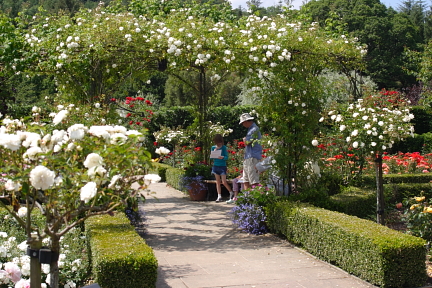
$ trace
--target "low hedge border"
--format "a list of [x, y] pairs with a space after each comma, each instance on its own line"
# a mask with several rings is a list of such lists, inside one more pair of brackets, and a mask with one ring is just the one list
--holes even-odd
[[94, 279], [101, 287], [108, 288], [137, 288], [156, 287], [157, 273], [158, 262], [151, 247], [149, 247], [130, 224], [129, 220], [124, 213], [116, 213], [115, 216], [104, 215], [92, 217], [86, 220], [85, 226], [91, 253], [92, 265], [92, 272]]
[[[421, 174], [383, 174], [383, 184], [408, 183], [428, 183], [432, 181], [432, 174], [425, 173]], [[365, 187], [363, 186], [376, 187], [376, 175], [362, 175], [361, 178], [356, 186]]]
[[332, 204], [333, 209], [332, 210], [365, 219], [369, 218], [372, 215], [376, 215], [376, 189], [368, 188], [351, 187], [346, 188], [345, 190], [337, 194], [330, 196], [330, 201]]
[[184, 170], [182, 169], [170, 167], [166, 171], [166, 181], [169, 185], [178, 190], [183, 191], [184, 189], [181, 185], [181, 178], [182, 178], [184, 174]]
[[425, 261], [426, 257], [426, 242], [422, 239], [399, 232], [373, 222], [344, 214], [315, 207], [285, 201], [274, 204], [266, 208], [268, 223], [271, 232], [284, 236], [291, 242], [302, 247], [320, 259], [336, 265], [342, 269], [380, 287], [419, 287], [425, 284], [427, 278]]
[[156, 163], [152, 163], [151, 167], [149, 168], [148, 173], [154, 174], [158, 174], [161, 178], [160, 182], [166, 182], [166, 172], [168, 169], [172, 169], [171, 165], [160, 163], [154, 162]]

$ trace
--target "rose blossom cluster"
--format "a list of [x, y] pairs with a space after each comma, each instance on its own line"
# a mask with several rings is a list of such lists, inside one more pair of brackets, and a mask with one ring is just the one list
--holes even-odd
[[[0, 127], [0, 145], [8, 150], [15, 152], [19, 151], [22, 152], [22, 159], [31, 170], [28, 175], [28, 180], [33, 188], [44, 191], [61, 185], [65, 175], [60, 171], [54, 171], [49, 168], [50, 164], [45, 155], [51, 153], [55, 155], [77, 152], [78, 156], [83, 149], [81, 141], [86, 137], [96, 137], [105, 140], [105, 143], [111, 145], [123, 145], [132, 136], [137, 137], [139, 142], [144, 139], [143, 134], [135, 130], [129, 130], [123, 126], [112, 126], [108, 125], [87, 127], [82, 124], [74, 124], [65, 129], [56, 129], [49, 133], [40, 134], [23, 130], [26, 126], [20, 121], [6, 118], [2, 120], [4, 125]], [[83, 166], [87, 168], [88, 183], [82, 184], [77, 184], [82, 186], [80, 190], [80, 200], [87, 203], [96, 196], [98, 186], [110, 180], [105, 178], [108, 174], [108, 168], [104, 166], [104, 162], [101, 156], [95, 153], [89, 153], [83, 162]], [[12, 192], [18, 192], [22, 187], [21, 181], [26, 181], [24, 177], [19, 180], [11, 173], [10, 175], [5, 174], [2, 182], [4, 182], [4, 190]], [[62, 111], [68, 111], [71, 109], [64, 109], [64, 105], [59, 105], [57, 108], [61, 111], [53, 116], [53, 126], [58, 126], [59, 123], [66, 121], [66, 117], [70, 113], [59, 113]], [[118, 184], [122, 176], [118, 174], [111, 178], [108, 188], [113, 189], [120, 188]], [[26, 212], [21, 212], [19, 216], [24, 216]], [[61, 120], [55, 121], [61, 115]]]

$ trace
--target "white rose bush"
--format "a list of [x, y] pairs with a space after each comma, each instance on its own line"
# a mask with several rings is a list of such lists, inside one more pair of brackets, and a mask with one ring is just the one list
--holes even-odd
[[[71, 116], [74, 115], [74, 119], [85, 119], [84, 112], [74, 107], [69, 107], [59, 111], [52, 119], [44, 122], [33, 121], [29, 123], [5, 117], [0, 128], [0, 159], [4, 164], [1, 169], [2, 179], [0, 186], [0, 195], [9, 200], [12, 206], [0, 203], [24, 230], [27, 236], [27, 245], [32, 249], [39, 249], [46, 238], [50, 240], [49, 248], [54, 255], [60, 255], [60, 239], [72, 229], [89, 217], [102, 214], [111, 214], [116, 210], [136, 205], [138, 191], [131, 186], [136, 182], [141, 187], [148, 185], [140, 175], [145, 175], [145, 169], [150, 165], [151, 155], [142, 145], [145, 135], [141, 132], [116, 125], [101, 125], [87, 126], [73, 121]], [[52, 261], [50, 265], [50, 287], [58, 287], [59, 273], [58, 261]], [[33, 220], [34, 210], [39, 210], [45, 220], [44, 225], [36, 225]], [[41, 278], [31, 277], [32, 287], [40, 287]], [[43, 115], [43, 111], [38, 110], [38, 117]], [[37, 263], [38, 259], [30, 258]]]
[[354, 103], [348, 104], [338, 110], [334, 109], [329, 111], [326, 111], [320, 121], [330, 125], [333, 128], [331, 133], [327, 134], [321, 139], [316, 139], [312, 140], [312, 145], [317, 146], [328, 143], [338, 141], [338, 145], [344, 150], [345, 155], [352, 154], [358, 162], [347, 160], [346, 165], [350, 162], [359, 164], [354, 170], [350, 170], [352, 177], [361, 172], [361, 163], [371, 158], [374, 163], [377, 182], [377, 222], [383, 224], [384, 203], [382, 181], [382, 154], [387, 150], [392, 147], [394, 143], [414, 136], [414, 128], [410, 121], [414, 118], [409, 108], [409, 102], [401, 97], [399, 93], [388, 91], [382, 91], [382, 92], [359, 99]]

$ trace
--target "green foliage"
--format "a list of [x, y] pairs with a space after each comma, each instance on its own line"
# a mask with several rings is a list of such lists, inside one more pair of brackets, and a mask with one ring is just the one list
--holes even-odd
[[[232, 133], [224, 137], [225, 143], [231, 142], [235, 140], [241, 139], [246, 135], [246, 130], [238, 124], [240, 115], [244, 113], [249, 113], [256, 107], [249, 104], [249, 106], [222, 106], [216, 107], [209, 112], [209, 121], [216, 123], [218, 122], [223, 123], [224, 127], [233, 129]], [[182, 107], [164, 107], [155, 111], [150, 124], [150, 133], [154, 133], [164, 127], [170, 127], [176, 130], [174, 127], [180, 127], [185, 128], [192, 125], [194, 117], [192, 113], [194, 107], [188, 106]]]
[[432, 240], [432, 203], [431, 198], [427, 199], [423, 196], [414, 197], [406, 198], [403, 203], [405, 207], [409, 207], [405, 211], [403, 216], [407, 224], [408, 233], [415, 236], [425, 239], [429, 244]]
[[170, 168], [166, 170], [166, 180], [167, 184], [178, 190], [182, 190], [181, 181], [182, 178], [184, 174], [184, 170], [182, 169], [174, 168]]
[[330, 200], [332, 203], [333, 210], [339, 212], [365, 219], [374, 219], [376, 212], [376, 189], [368, 188], [368, 189], [350, 186], [351, 187], [347, 187], [340, 193], [330, 196]]
[[[87, 242], [81, 230], [81, 227], [77, 227], [72, 229], [61, 239], [62, 253], [65, 258], [63, 260], [63, 265], [60, 270], [59, 277], [59, 282], [62, 286], [71, 281], [80, 286], [85, 285], [85, 284], [90, 276], [89, 269], [89, 253], [86, 247]], [[8, 237], [6, 238], [0, 238], [0, 246], [6, 247], [7, 252], [5, 257], [0, 257], [0, 262], [5, 263], [10, 262], [23, 256], [24, 251], [17, 246], [26, 242], [27, 238], [25, 231], [18, 223], [15, 219], [12, 218], [7, 210], [0, 208], [0, 231], [7, 233]], [[39, 210], [34, 210], [32, 219], [37, 227], [44, 227], [44, 218]], [[45, 279], [45, 274], [42, 275]]]
[[272, 204], [280, 199], [280, 196], [277, 196], [274, 188], [270, 188], [266, 186], [263, 186], [259, 184], [252, 187], [248, 189], [242, 191], [243, 194], [238, 197], [236, 204], [238, 206], [245, 204], [252, 204], [258, 206], [263, 207], [265, 212], [265, 207]]
[[432, 133], [426, 133], [419, 135], [414, 133], [414, 137], [407, 138], [402, 141], [396, 141], [394, 145], [389, 151], [389, 153], [395, 153], [402, 152], [406, 153], [411, 152], [411, 153], [416, 152], [427, 153], [431, 153], [432, 151]]
[[152, 163], [148, 171], [148, 174], [153, 173], [154, 173], [160, 176], [161, 178], [160, 182], [166, 182], [167, 176], [166, 177], [167, 171], [167, 170], [171, 168], [172, 166], [160, 163]]
[[157, 271], [157, 260], [152, 250], [137, 233], [127, 218], [123, 213], [118, 213], [114, 217], [106, 215], [95, 217], [86, 221], [86, 232], [88, 236], [92, 259], [92, 272], [94, 279], [100, 286], [110, 288], [116, 288], [120, 287], [131, 288], [141, 287], [145, 288], [156, 287]]
[[[432, 175], [428, 173], [421, 174], [383, 174], [383, 184], [391, 184], [408, 183], [412, 184], [417, 183], [429, 183], [432, 179]], [[376, 179], [374, 175], [362, 175], [360, 182], [358, 184], [359, 187], [372, 187], [376, 186]]]
[[328, 262], [333, 263], [344, 270], [380, 287], [422, 287], [427, 279], [425, 263], [426, 255], [425, 240], [401, 233], [370, 221], [347, 215], [318, 208], [312, 206], [298, 205], [291, 202], [285, 201], [276, 203], [268, 209], [268, 225], [272, 232], [283, 235], [290, 241], [303, 247], [315, 256]]
[[291, 201], [296, 202], [307, 203], [320, 207], [328, 209], [333, 209], [332, 204], [329, 198], [329, 195], [326, 190], [319, 186], [314, 186], [316, 187], [310, 187], [307, 189], [302, 190], [300, 193], [297, 193], [289, 195], [288, 198]]
[[432, 110], [430, 107], [424, 106], [414, 106], [410, 108], [412, 113], [413, 113], [414, 117], [411, 121], [411, 122], [414, 126], [414, 132], [417, 134], [421, 134], [429, 132], [432, 132]]
[[212, 168], [210, 165], [203, 163], [191, 163], [189, 166], [184, 169], [184, 176], [186, 177], [190, 177], [203, 176], [205, 180], [206, 179], [210, 179], [212, 175], [211, 172]]
[[[404, 70], [406, 64], [403, 53], [406, 46], [415, 49], [423, 40], [417, 26], [413, 25], [404, 15], [400, 15], [387, 8], [379, 1], [353, 1], [340, 0], [336, 1], [330, 0], [324, 0], [320, 1], [310, 1], [301, 9], [307, 11], [313, 20], [318, 22], [329, 30], [340, 34], [342, 28], [348, 32], [346, 35], [350, 35], [358, 37], [360, 43], [367, 45], [367, 55], [365, 58], [367, 67], [365, 73], [372, 78], [373, 81], [378, 84], [379, 89], [386, 88], [397, 88], [406, 87], [415, 83], [415, 79]], [[335, 27], [329, 26], [326, 25], [331, 23]]]

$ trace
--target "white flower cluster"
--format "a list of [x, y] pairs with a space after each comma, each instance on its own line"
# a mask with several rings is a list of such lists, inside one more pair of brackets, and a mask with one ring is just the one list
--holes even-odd
[[162, 129], [162, 130], [154, 132], [153, 135], [154, 135], [157, 142], [166, 143], [174, 143], [172, 142], [181, 143], [189, 140], [188, 138], [182, 130], [176, 130]]
[[[402, 140], [414, 136], [414, 128], [410, 123], [414, 116], [409, 109], [404, 107], [403, 101], [398, 106], [390, 107], [392, 108], [375, 106], [378, 101], [380, 96], [371, 96], [366, 100], [360, 99], [354, 104], [348, 106], [346, 114], [339, 114], [335, 111], [331, 111], [327, 114], [333, 122], [338, 126], [338, 130], [343, 134], [348, 145], [354, 148], [363, 148], [372, 153], [385, 150], [392, 147], [395, 141]], [[312, 144], [315, 146], [319, 144], [314, 141]], [[325, 120], [322, 117], [320, 121]]]
[[[46, 134], [41, 139], [41, 135], [37, 133], [18, 130], [14, 133], [7, 133], [15, 130], [19, 127], [25, 127], [19, 120], [11, 120], [7, 118], [3, 123], [8, 126], [0, 126], [0, 146], [13, 151], [17, 151], [23, 147], [27, 148], [22, 155], [25, 163], [36, 164], [34, 168], [30, 171], [29, 177], [30, 183], [35, 189], [44, 190], [50, 189], [57, 185], [61, 185], [63, 178], [43, 165], [40, 165], [43, 153], [51, 152], [58, 153], [71, 151], [75, 149], [79, 151], [82, 150], [79, 143], [86, 135], [99, 137], [104, 139], [109, 143], [115, 145], [121, 144], [128, 140], [128, 136], [137, 136], [142, 141], [142, 134], [135, 130], [129, 130], [122, 126], [93, 126], [88, 128], [81, 124], [75, 124], [71, 126], [66, 130], [55, 130], [50, 134]], [[96, 195], [97, 185], [101, 184], [101, 180], [107, 175], [107, 171], [103, 164], [103, 159], [97, 153], [90, 153], [84, 161], [84, 166], [88, 169], [87, 174], [91, 181], [81, 188], [81, 200], [87, 203], [91, 199]], [[23, 185], [20, 182], [5, 178], [4, 181], [4, 187], [6, 191], [19, 191]], [[109, 188], [114, 189], [120, 178], [118, 174], [112, 178]], [[63, 106], [59, 106], [60, 113], [64, 111], [69, 112]], [[18, 214], [22, 214], [26, 211], [22, 211]]]
[[225, 129], [225, 127], [218, 122], [216, 124], [212, 124], [212, 122], [208, 122], [210, 123], [210, 132], [212, 135], [216, 134], [220, 134], [225, 137], [226, 136], [233, 132], [233, 128], [232, 130], [231, 128]]
[[157, 154], [162, 155], [166, 155], [170, 153], [170, 150], [165, 147], [162, 146], [160, 147], [155, 150], [156, 155]]
[[144, 174], [144, 179], [147, 185], [147, 186], [153, 183], [158, 183], [161, 179], [161, 177], [157, 174], [146, 174], [145, 176]]

